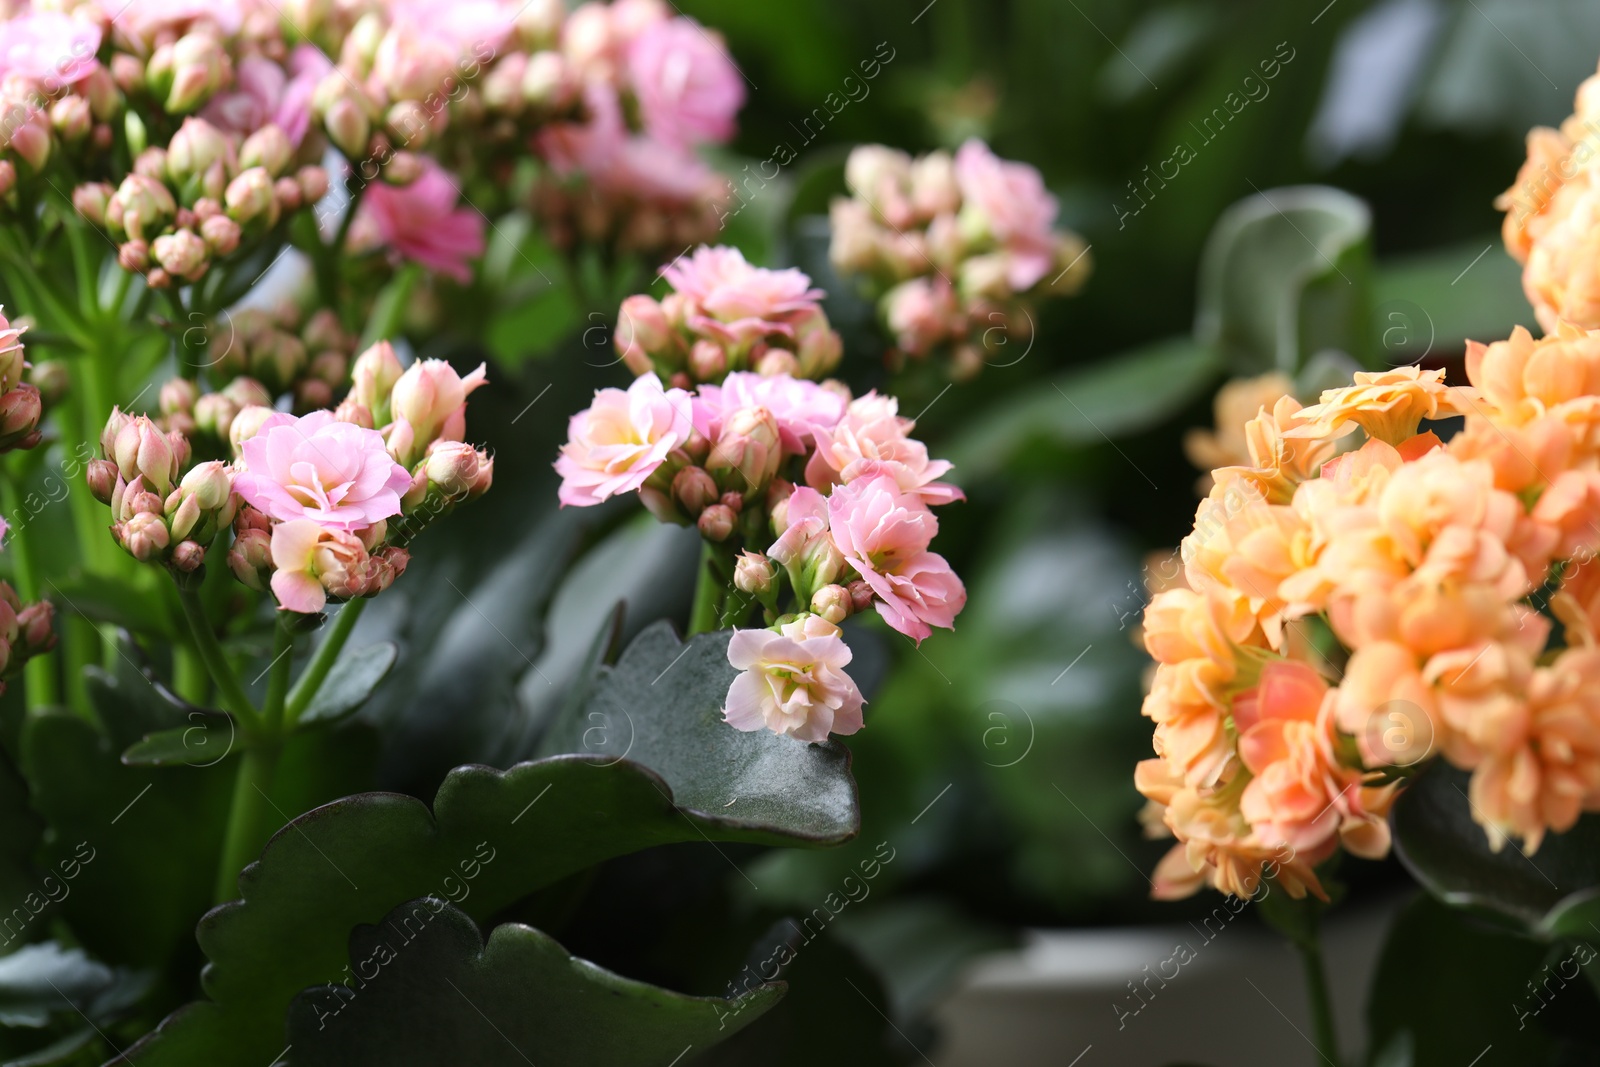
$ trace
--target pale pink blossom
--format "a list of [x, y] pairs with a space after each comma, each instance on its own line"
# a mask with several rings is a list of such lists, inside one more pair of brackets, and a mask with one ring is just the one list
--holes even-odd
[[584, 98], [588, 121], [581, 123], [555, 123], [545, 127], [536, 137], [536, 148], [555, 173], [564, 177], [582, 173], [595, 188], [612, 195], [638, 198], [646, 201], [679, 204], [714, 199], [724, 193], [727, 183], [691, 151], [659, 142], [651, 137], [631, 133], [625, 125], [615, 89], [603, 83], [591, 83], [585, 87]]
[[782, 447], [790, 454], [804, 454], [816, 430], [831, 430], [845, 414], [846, 402], [839, 394], [812, 381], [784, 375], [765, 376], [750, 372], [734, 372], [727, 375], [721, 385], [706, 384], [699, 386], [693, 407], [695, 428], [709, 440], [715, 441], [719, 435], [726, 415], [741, 409], [760, 407], [770, 411], [778, 422]]
[[363, 551], [360, 542], [353, 534], [328, 528], [310, 519], [296, 519], [276, 524], [272, 530], [270, 544], [271, 561], [275, 569], [270, 584], [282, 610], [306, 614], [320, 613], [326, 603], [326, 592], [317, 575], [318, 555], [350, 554]]
[[1010, 254], [1008, 273], [1011, 287], [1018, 292], [1028, 290], [1050, 271], [1054, 255], [1052, 229], [1059, 209], [1056, 199], [1047, 191], [1038, 170], [1026, 164], [1001, 160], [982, 142], [972, 138], [962, 145], [955, 156], [955, 175], [964, 200], [964, 209], [974, 212], [993, 236]]
[[404, 259], [409, 259], [465, 285], [471, 278], [469, 261], [483, 254], [485, 244], [483, 216], [471, 206], [459, 206], [460, 193], [450, 176], [431, 159], [424, 159], [422, 175], [403, 188], [379, 182], [370, 185], [360, 203], [359, 213], [375, 231], [381, 241]]
[[775, 630], [741, 630], [734, 633], [728, 645], [728, 661], [741, 672], [730, 685], [724, 710], [725, 720], [737, 730], [749, 732], [764, 728], [805, 742], [823, 742], [830, 733], [848, 735], [861, 730], [863, 698], [854, 681], [843, 671], [853, 656], [836, 626], [815, 615], [805, 615]]
[[660, 467], [670, 453], [688, 439], [692, 431], [689, 394], [679, 389], [665, 389], [654, 373], [637, 377], [626, 392], [613, 388], [598, 390], [590, 407], [574, 415], [569, 422], [569, 438], [554, 466], [563, 479], [558, 495], [562, 505], [593, 506], [617, 494], [637, 490]]
[[485, 366], [481, 364], [463, 377], [445, 360], [427, 359], [414, 362], [396, 381], [389, 395], [389, 410], [394, 420], [385, 431], [388, 448], [398, 461], [409, 466], [436, 440], [459, 441], [464, 440], [466, 400], [472, 391], [487, 383]]
[[15, 75], [41, 85], [48, 94], [91, 75], [98, 65], [96, 55], [101, 42], [101, 30], [94, 25], [57, 11], [41, 11], [13, 17], [0, 23], [0, 77]]
[[299, 44], [290, 52], [287, 67], [258, 55], [245, 56], [237, 62], [235, 88], [213, 98], [200, 113], [202, 117], [220, 128], [248, 135], [270, 123], [278, 126], [286, 135], [292, 145], [298, 148], [309, 129], [312, 93], [320, 80], [333, 66], [320, 50], [309, 44]]
[[825, 492], [834, 485], [880, 474], [891, 476], [903, 491], [920, 496], [930, 506], [965, 498], [959, 487], [935, 480], [953, 468], [949, 461], [930, 459], [925, 445], [909, 436], [915, 422], [899, 416], [896, 398], [871, 392], [850, 402], [844, 415], [831, 430], [819, 424], [813, 431], [816, 448], [806, 465], [805, 474], [808, 485]]
[[245, 21], [245, 10], [240, 0], [138, 0], [120, 7], [111, 19], [117, 35], [141, 51], [160, 35], [180, 36], [182, 32], [198, 24], [207, 24], [220, 32], [221, 36], [231, 38], [239, 32]]
[[824, 293], [811, 287], [810, 277], [796, 268], [776, 270], [751, 266], [737, 248], [701, 246], [690, 257], [680, 257], [661, 272], [677, 292], [689, 298], [692, 308], [687, 320], [692, 329], [741, 345], [774, 333], [792, 338], [794, 331], [789, 319], [794, 313], [816, 308]]
[[410, 486], [411, 476], [389, 456], [380, 433], [336, 420], [332, 412], [320, 410], [298, 418], [283, 412], [271, 415], [242, 447], [242, 468], [235, 477], [235, 489], [245, 501], [275, 520], [308, 519], [328, 528], [347, 531], [362, 530], [401, 512], [400, 496]]
[[919, 641], [931, 635], [931, 626], [950, 628], [966, 600], [965, 588], [944, 557], [927, 550], [937, 530], [937, 519], [920, 497], [905, 493], [891, 476], [881, 474], [837, 486], [828, 499], [829, 523], [834, 544], [878, 597], [877, 610], [893, 628]]
[[662, 143], [684, 147], [705, 142], [722, 142], [734, 135], [734, 117], [746, 98], [743, 80], [724, 47], [711, 33], [690, 18], [680, 17], [652, 24], [634, 39], [626, 51], [627, 74], [635, 94], [646, 131]]

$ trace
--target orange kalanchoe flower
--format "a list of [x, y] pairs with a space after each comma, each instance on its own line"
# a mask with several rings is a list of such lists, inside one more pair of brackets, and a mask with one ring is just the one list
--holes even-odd
[[1452, 389], [1443, 384], [1444, 370], [1427, 371], [1411, 365], [1379, 372], [1356, 371], [1353, 386], [1324, 390], [1318, 403], [1299, 412], [1301, 425], [1286, 431], [1288, 437], [1339, 438], [1361, 427], [1374, 438], [1396, 445], [1414, 436], [1420, 421], [1464, 413]]

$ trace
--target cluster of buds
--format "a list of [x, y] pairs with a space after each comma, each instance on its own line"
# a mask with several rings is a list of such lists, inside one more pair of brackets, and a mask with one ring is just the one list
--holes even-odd
[[[10, 583], [0, 581], [0, 692], [4, 692], [5, 680], [18, 674], [27, 660], [51, 650], [57, 641], [53, 627], [54, 606], [47, 600], [24, 604]], [[4, 533], [4, 524], [0, 521], [0, 533]]]
[[953, 378], [971, 378], [986, 364], [1018, 359], [1033, 337], [1033, 306], [1041, 296], [1074, 294], [1087, 279], [1091, 266], [1085, 243], [1076, 233], [1055, 228], [1058, 206], [1034, 167], [998, 159], [981, 141], [969, 140], [953, 156], [940, 150], [917, 158], [881, 145], [858, 146], [847, 160], [846, 179], [853, 196], [836, 199], [831, 208], [831, 262], [842, 275], [859, 277], [893, 341], [890, 366], [944, 352]]
[[[300, 416], [274, 410], [265, 387], [253, 378], [236, 377], [220, 392], [197, 397], [195, 383], [179, 379], [161, 389], [165, 429], [151, 418], [114, 411], [101, 439], [105, 459], [90, 464], [87, 477], [95, 496], [112, 507], [116, 541], [140, 561], [160, 561], [182, 574], [198, 569], [215, 538], [232, 528], [228, 566], [246, 586], [271, 590], [284, 610], [307, 614], [321, 612], [327, 602], [377, 595], [406, 569], [409, 541], [439, 515], [486, 491], [492, 482], [493, 459], [464, 441], [466, 396], [485, 381], [482, 367], [463, 378], [444, 362], [427, 360], [403, 369], [388, 342], [380, 342], [355, 361], [349, 394], [334, 411], [325, 406]], [[227, 440], [231, 458], [193, 462], [189, 439], [180, 425]], [[331, 351], [345, 342], [336, 325], [313, 315], [303, 334], [318, 334]], [[226, 432], [217, 433], [218, 406], [205, 401], [221, 396], [231, 404]], [[281, 317], [262, 326], [269, 331], [287, 325]]]
[[551, 168], [535, 189], [533, 206], [558, 248], [580, 241], [608, 244], [652, 259], [712, 238], [719, 229], [730, 198], [729, 186], [695, 155], [696, 146], [725, 143], [733, 134], [735, 115], [745, 99], [744, 83], [719, 36], [659, 0], [618, 0], [610, 3], [581, 3], [564, 22], [556, 51], [536, 69], [531, 59], [523, 78], [533, 77], [553, 108], [578, 106], [572, 120], [551, 122], [538, 135], [534, 147]]
[[764, 377], [819, 379], [831, 372], [842, 358], [842, 342], [820, 305], [821, 291], [812, 288], [809, 277], [797, 269], [773, 270], [751, 266], [736, 248], [704, 246], [669, 265], [661, 273], [675, 290], [659, 302], [645, 294], [627, 297], [620, 307], [614, 347], [633, 374], [655, 373], [675, 388], [688, 389], [696, 383], [716, 383], [732, 372], [751, 370]]
[[[965, 589], [946, 559], [929, 549], [939, 524], [932, 508], [963, 498], [960, 489], [941, 480], [952, 464], [931, 458], [892, 398], [872, 392], [854, 399], [842, 382], [813, 382], [781, 372], [734, 371], [689, 390], [668, 385], [647, 368], [627, 390], [601, 389], [588, 409], [573, 416], [556, 466], [563, 505], [589, 506], [631, 491], [662, 521], [693, 523], [729, 564], [722, 621], [736, 625], [759, 609], [769, 629], [735, 633], [729, 659], [743, 672], [728, 696], [727, 720], [740, 729], [766, 728], [811, 742], [861, 727], [860, 696], [841, 668], [850, 661], [837, 627], [849, 615], [874, 609], [889, 626], [919, 642], [936, 627], [950, 628], [966, 600]], [[724, 305], [744, 311], [718, 320], [736, 345], [742, 327], [764, 337], [768, 324], [745, 303]], [[810, 678], [798, 688], [759, 681], [764, 671], [772, 678]], [[784, 292], [793, 287], [768, 281], [749, 292]], [[699, 255], [694, 262], [707, 269], [733, 260]], [[809, 302], [815, 295], [801, 274], [797, 290]], [[679, 281], [680, 294], [694, 288]]]
[[213, 261], [233, 254], [245, 239], [266, 233], [288, 214], [317, 201], [328, 191], [328, 175], [314, 163], [294, 168], [295, 147], [280, 127], [270, 122], [246, 136], [220, 128], [203, 117], [187, 117], [165, 147], [147, 147], [133, 160], [133, 169], [116, 188], [105, 182], [86, 182], [73, 191], [74, 208], [85, 218], [104, 228], [119, 243], [118, 260], [125, 269], [146, 274], [149, 284], [156, 288], [196, 281], [206, 273]]
[[0, 313], [0, 453], [16, 449], [27, 449], [36, 446], [42, 439], [39, 423], [43, 414], [43, 400], [40, 388], [31, 379], [21, 336], [24, 328], [14, 326]]
[[120, 546], [140, 562], [163, 562], [178, 573], [191, 573], [200, 568], [212, 539], [232, 522], [240, 502], [233, 489], [233, 471], [217, 459], [191, 464], [192, 452], [187, 438], [177, 431], [164, 431], [146, 415], [131, 416], [114, 408], [101, 436], [102, 459], [90, 462], [85, 476], [94, 495], [113, 510], [112, 535]]
[[97, 59], [108, 23], [104, 13], [90, 4], [70, 11], [38, 10], [13, 16], [0, 23], [0, 50], [6, 57], [6, 76], [0, 86], [0, 197], [15, 202], [11, 195], [20, 182], [31, 184], [54, 158], [67, 157], [77, 164], [91, 163], [111, 148], [114, 139], [113, 124], [123, 112], [125, 98], [108, 69]]

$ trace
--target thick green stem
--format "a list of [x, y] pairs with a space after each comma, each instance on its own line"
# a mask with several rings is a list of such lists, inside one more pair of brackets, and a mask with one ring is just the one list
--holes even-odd
[[[7, 515], [19, 516], [19, 520], [8, 536], [8, 549], [12, 558], [14, 586], [19, 597], [25, 604], [40, 600], [37, 569], [31, 541], [33, 533], [32, 525], [21, 519], [21, 500], [13, 473], [0, 465], [0, 511]], [[24, 684], [27, 707], [32, 711], [57, 704], [60, 698], [54, 653], [30, 658], [24, 668]]]
[[178, 595], [184, 613], [194, 637], [196, 649], [218, 689], [224, 708], [238, 717], [247, 730], [256, 726], [257, 716], [236, 674], [227, 659], [204, 611], [196, 589], [180, 586]]
[[204, 662], [195, 649], [186, 643], [176, 643], [173, 648], [173, 686], [178, 696], [192, 704], [205, 705], [210, 696], [210, 677]]
[[725, 589], [725, 580], [719, 572], [722, 551], [714, 543], [703, 541], [702, 549], [693, 604], [689, 619], [688, 636], [715, 631], [719, 625], [719, 613]]
[[289, 687], [290, 668], [292, 664], [293, 632], [289, 624], [290, 617], [288, 613], [281, 613], [275, 630], [273, 658], [268, 668], [268, 687], [261, 715], [266, 730], [271, 737], [277, 737], [282, 731], [285, 703]]
[[337, 660], [367, 602], [365, 599], [355, 599], [345, 604], [334, 618], [328, 633], [313, 655], [312, 659], [288, 696], [284, 718], [285, 729], [290, 730], [314, 698]]
[[1321, 949], [1319, 932], [1313, 924], [1309, 938], [1296, 939], [1295, 943], [1303, 962], [1316, 1046], [1323, 1059], [1336, 1067], [1340, 1064], [1337, 1035], [1328, 983]]
[[275, 813], [268, 798], [281, 752], [280, 741], [263, 739], [252, 744], [244, 753], [239, 763], [221, 860], [218, 867], [214, 898], [218, 904], [237, 898], [237, 876], [259, 853], [271, 831], [271, 816]]

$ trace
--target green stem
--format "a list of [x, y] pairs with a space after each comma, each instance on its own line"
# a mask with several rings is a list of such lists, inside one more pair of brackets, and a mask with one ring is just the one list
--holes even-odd
[[259, 852], [270, 832], [270, 817], [274, 812], [268, 798], [281, 752], [281, 743], [276, 740], [260, 740], [245, 750], [238, 767], [223, 850], [217, 873], [214, 898], [218, 904], [237, 898], [237, 876]]
[[210, 695], [210, 677], [203, 660], [195, 649], [187, 643], [180, 642], [173, 645], [173, 685], [178, 696], [192, 704], [205, 705]]
[[1337, 1066], [1340, 1062], [1337, 1037], [1329, 988], [1317, 928], [1313, 924], [1309, 937], [1295, 938], [1295, 943], [1303, 962], [1316, 1046], [1324, 1061]]
[[694, 599], [689, 619], [688, 636], [715, 631], [719, 624], [719, 611], [725, 588], [724, 578], [718, 573], [721, 551], [713, 542], [703, 541]]
[[293, 644], [293, 632], [290, 626], [291, 615], [281, 612], [275, 631], [272, 661], [269, 665], [268, 687], [262, 710], [262, 719], [270, 736], [275, 737], [281, 733], [284, 717], [285, 700], [288, 693]]
[[[33, 528], [30, 523], [19, 521], [9, 534], [7, 546], [12, 557], [14, 586], [19, 597], [25, 604], [39, 600], [38, 575], [32, 542]], [[24, 688], [28, 710], [36, 710], [58, 704], [60, 697], [54, 654], [33, 656], [24, 666]], [[21, 506], [20, 494], [12, 470], [0, 464], [0, 512], [11, 515], [19, 515]]]
[[225, 709], [236, 715], [248, 730], [256, 725], [257, 715], [236, 674], [227, 659], [205, 613], [196, 589], [180, 586], [178, 594], [184, 613], [194, 637], [196, 649], [216, 685]]
[[317, 649], [307, 667], [288, 696], [283, 724], [286, 730], [292, 729], [300, 716], [313, 700], [334, 665], [367, 603], [364, 598], [348, 601], [334, 618], [329, 632]]

